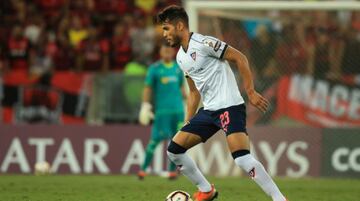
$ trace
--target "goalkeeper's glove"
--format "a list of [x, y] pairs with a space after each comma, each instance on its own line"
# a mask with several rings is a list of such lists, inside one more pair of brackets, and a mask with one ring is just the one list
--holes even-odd
[[151, 104], [147, 102], [143, 102], [141, 105], [141, 107], [139, 115], [139, 121], [141, 125], [149, 125], [150, 121], [150, 120], [154, 118], [154, 115], [152, 111], [152, 106]]

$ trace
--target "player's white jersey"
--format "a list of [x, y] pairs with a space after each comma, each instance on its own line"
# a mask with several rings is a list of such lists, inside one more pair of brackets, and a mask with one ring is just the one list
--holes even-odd
[[213, 37], [203, 35], [196, 33], [192, 33], [189, 42], [188, 47], [186, 51], [180, 46], [176, 59], [185, 76], [189, 76], [194, 82], [202, 98], [205, 110], [210, 110], [212, 111], [244, 103], [244, 101], [239, 91], [235, 77], [227, 61], [224, 60], [223, 57], [227, 47], [227, 44]]

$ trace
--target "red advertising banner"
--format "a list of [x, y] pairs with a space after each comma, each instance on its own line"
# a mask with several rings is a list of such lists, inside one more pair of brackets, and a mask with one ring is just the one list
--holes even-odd
[[[36, 161], [46, 161], [50, 163], [52, 172], [57, 173], [86, 174], [128, 174], [136, 173], [139, 169], [145, 156], [145, 150], [151, 128], [131, 125], [123, 125], [94, 127], [82, 125], [70, 126], [39, 125], [35, 126], [26, 125], [16, 126], [0, 126], [0, 173], [32, 173]], [[264, 165], [271, 175], [295, 177], [310, 176], [320, 176], [320, 157], [322, 148], [321, 129], [309, 128], [293, 128], [289, 129], [268, 127], [249, 128], [249, 134], [252, 140], [252, 152]], [[189, 152], [204, 173], [210, 175], [229, 176], [242, 175], [240, 168], [236, 167], [227, 147], [224, 134], [219, 132], [205, 144], [197, 146]], [[166, 170], [167, 159], [166, 154], [166, 142], [155, 151], [154, 160], [150, 168], [151, 172], [160, 174]]]
[[15, 70], [7, 73], [0, 82], [0, 88], [2, 88], [2, 94], [0, 94], [0, 107], [4, 108], [2, 112], [0, 109], [0, 121], [9, 124], [16, 122], [31, 122], [35, 120], [37, 121], [50, 122], [60, 122], [64, 124], [84, 124], [84, 118], [91, 90], [93, 75], [90, 73], [77, 73], [65, 71], [63, 72], [56, 72], [51, 76], [49, 86], [39, 84], [39, 79], [37, 78], [29, 77], [28, 72], [23, 70]]
[[303, 75], [294, 75], [289, 77], [284, 77], [280, 80], [279, 85], [277, 99], [277, 116], [281, 115], [285, 115], [313, 126], [322, 127], [360, 127], [360, 90], [358, 87], [332, 82], [328, 80], [324, 80], [316, 79], [312, 77]]

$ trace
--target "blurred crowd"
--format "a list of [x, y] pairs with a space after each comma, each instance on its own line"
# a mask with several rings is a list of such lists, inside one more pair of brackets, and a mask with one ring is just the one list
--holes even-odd
[[245, 11], [240, 13], [232, 14], [239, 19], [233, 20], [228, 18], [221, 20], [217, 20], [218, 16], [205, 15], [201, 18], [200, 26], [201, 32], [209, 34], [216, 35], [226, 41], [231, 45], [239, 49], [247, 55], [258, 78], [263, 82], [266, 80], [273, 80], [283, 75], [287, 75], [296, 73], [307, 74], [322, 79], [328, 79], [355, 83], [360, 85], [359, 74], [360, 76], [360, 12], [353, 11], [292, 11], [248, 12]]
[[[123, 71], [127, 65], [145, 67], [157, 59], [156, 47], [161, 37], [161, 30], [154, 25], [154, 17], [158, 10], [170, 4], [180, 4], [180, 1], [172, 0], [70, 0], [3, 0], [0, 9], [0, 61], [0, 72], [5, 73], [10, 70], [25, 70], [36, 76], [42, 75], [52, 71], [72, 70], [77, 72], [88, 71], [105, 72], [109, 70]], [[242, 51], [249, 57], [257, 75], [261, 78], [272, 78], [284, 74], [305, 73], [322, 78], [340, 79], [341, 75], [360, 74], [360, 58], [357, 54], [360, 50], [360, 12], [349, 12], [345, 11], [329, 12], [316, 11], [308, 12], [272, 12], [265, 14], [261, 14], [254, 21], [246, 20], [215, 20], [211, 19], [207, 22], [200, 24], [200, 32], [217, 36]], [[267, 19], [261, 23], [261, 18]]]
[[[129, 108], [137, 108], [141, 93], [143, 80], [132, 80], [118, 75], [145, 75], [147, 67], [159, 58], [157, 49], [162, 37], [161, 27], [155, 25], [155, 16], [158, 11], [168, 5], [173, 4], [181, 5], [181, 0], [1, 0], [0, 15], [0, 97], [3, 107], [9, 109], [3, 112], [9, 122], [20, 109], [16, 108], [16, 103], [21, 102], [22, 92], [18, 86], [35, 83], [47, 87], [60, 89], [63, 99], [54, 102], [59, 103], [56, 111], [83, 117], [84, 112], [87, 116], [88, 122], [95, 121], [103, 122], [106, 116], [128, 119], [130, 112], [134, 121], [137, 119], [137, 109], [129, 112]], [[309, 75], [316, 78], [337, 81], [352, 85], [360, 85], [360, 12], [352, 11], [248, 11], [226, 11], [215, 13], [200, 11], [199, 33], [215, 36], [243, 52], [249, 58], [255, 79], [256, 88], [262, 92], [269, 91], [282, 76], [297, 73]], [[30, 104], [41, 102], [44, 96], [32, 92]], [[95, 75], [91, 82], [79, 75], [88, 73]], [[83, 93], [90, 98], [88, 106], [82, 97]], [[267, 113], [266, 122], [270, 119], [272, 113]], [[74, 74], [63, 75], [58, 72], [70, 72]], [[15, 113], [9, 110], [15, 107]], [[20, 77], [20, 82], [13, 81]], [[29, 111], [30, 117], [35, 112]], [[121, 72], [117, 74], [105, 72]], [[124, 104], [126, 98], [129, 104]], [[12, 72], [26, 72], [21, 74]]]
[[170, 4], [180, 4], [175, 0], [76, 0], [2, 0], [0, 8], [0, 72], [5, 73], [12, 70], [25, 70], [35, 76], [41, 76], [48, 72], [70, 70], [78, 72], [91, 71], [104, 72], [110, 70], [123, 71], [127, 64], [134, 62], [146, 66], [156, 59], [155, 51], [160, 32], [153, 26], [155, 13], [161, 8]]

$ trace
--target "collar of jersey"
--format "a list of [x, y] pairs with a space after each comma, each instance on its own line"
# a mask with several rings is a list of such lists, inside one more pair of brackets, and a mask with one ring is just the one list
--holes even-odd
[[167, 68], [172, 68], [173, 67], [174, 63], [173, 61], [167, 62], [162, 61], [164, 67]]
[[184, 52], [187, 53], [188, 48], [189, 50], [189, 45], [191, 38], [193, 34], [193, 32], [190, 32], [190, 34], [188, 42], [187, 49], [186, 50], [181, 46], [183, 45], [180, 45]]

